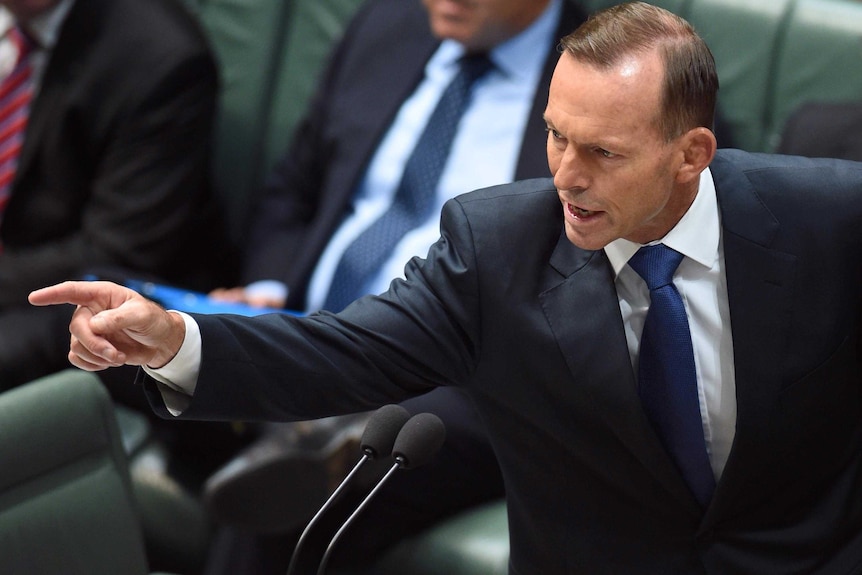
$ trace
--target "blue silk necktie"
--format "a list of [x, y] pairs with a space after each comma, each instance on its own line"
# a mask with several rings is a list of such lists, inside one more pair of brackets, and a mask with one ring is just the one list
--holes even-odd
[[646, 317], [640, 345], [638, 372], [639, 395], [648, 418], [697, 499], [704, 508], [708, 506], [715, 488], [715, 480], [706, 448], [699, 402], [693, 348], [686, 311], [681, 297], [671, 280], [684, 256], [663, 244], [642, 247], [629, 261], [629, 265], [645, 280], [649, 288], [651, 303]]
[[460, 69], [441, 97], [405, 166], [404, 172], [391, 207], [350, 245], [340, 259], [323, 308], [335, 312], [339, 311], [356, 298], [367, 293], [367, 284], [391, 254], [397, 244], [407, 232], [419, 226], [429, 215], [434, 205], [438, 182], [443, 171], [459, 121], [469, 101], [472, 85], [492, 67], [486, 54], [466, 56], [460, 60]]

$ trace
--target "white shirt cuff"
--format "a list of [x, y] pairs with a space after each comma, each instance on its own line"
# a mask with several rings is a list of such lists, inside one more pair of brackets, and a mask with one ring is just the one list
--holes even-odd
[[194, 393], [200, 369], [201, 357], [201, 336], [198, 324], [187, 313], [169, 310], [180, 315], [184, 321], [185, 327], [185, 335], [183, 343], [174, 358], [161, 368], [155, 369], [143, 365], [144, 371], [159, 383], [159, 389], [166, 407], [171, 414], [175, 416], [180, 415], [188, 406]]

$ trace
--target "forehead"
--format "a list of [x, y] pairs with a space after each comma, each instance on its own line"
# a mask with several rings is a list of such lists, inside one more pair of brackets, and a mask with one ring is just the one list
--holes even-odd
[[660, 109], [663, 68], [657, 54], [649, 53], [626, 56], [609, 68], [603, 68], [577, 59], [565, 51], [559, 59], [551, 82], [546, 116], [551, 123], [577, 120], [583, 124], [606, 128], [615, 127], [625, 128], [646, 125], [653, 126]]

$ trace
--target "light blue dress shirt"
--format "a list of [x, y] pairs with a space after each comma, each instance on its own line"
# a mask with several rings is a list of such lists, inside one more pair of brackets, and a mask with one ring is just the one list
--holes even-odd
[[[471, 102], [462, 119], [437, 189], [435, 209], [425, 223], [408, 233], [399, 243], [372, 282], [372, 293], [384, 292], [393, 278], [402, 277], [405, 264], [412, 256], [423, 256], [439, 236], [439, 213], [445, 201], [463, 192], [513, 181], [524, 133], [544, 63], [552, 46], [562, 7], [561, 0], [552, 0], [540, 17], [521, 33], [495, 48], [489, 55], [496, 67], [475, 84]], [[443, 92], [458, 71], [458, 60], [464, 53], [463, 45], [446, 39], [426, 64], [424, 79], [402, 106], [377, 149], [354, 197], [353, 211], [335, 233], [320, 258], [310, 281], [307, 311], [315, 311], [323, 305], [337, 264], [347, 247], [391, 205], [406, 162]]]

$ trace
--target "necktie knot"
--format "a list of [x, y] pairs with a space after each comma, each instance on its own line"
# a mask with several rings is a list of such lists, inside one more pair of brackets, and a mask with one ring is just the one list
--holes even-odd
[[493, 67], [493, 63], [486, 53], [475, 53], [462, 56], [459, 62], [459, 73], [463, 78], [463, 80], [468, 87], [488, 72]]
[[629, 264], [644, 280], [651, 291], [672, 283], [673, 276], [684, 256], [680, 253], [663, 244], [642, 246], [629, 260]]

